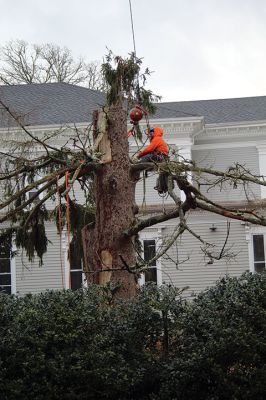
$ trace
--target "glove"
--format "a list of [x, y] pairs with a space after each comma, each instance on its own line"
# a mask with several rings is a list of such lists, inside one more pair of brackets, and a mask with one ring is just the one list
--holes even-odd
[[131, 158], [132, 163], [133, 162], [137, 162], [138, 160], [138, 153], [134, 154]]

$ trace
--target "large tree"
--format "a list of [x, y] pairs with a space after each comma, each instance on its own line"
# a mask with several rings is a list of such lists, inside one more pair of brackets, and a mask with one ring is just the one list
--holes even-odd
[[8, 85], [17, 84], [45, 83], [52, 82], [63, 82], [73, 84], [80, 84], [94, 90], [101, 90], [105, 89], [104, 82], [101, 71], [101, 66], [99, 62], [95, 61], [91, 62], [87, 62], [82, 58], [75, 60], [71, 52], [68, 48], [59, 46], [51, 43], [41, 44], [31, 44], [22, 40], [14, 40], [8, 42], [0, 48], [0, 84], [4, 84]]
[[[187, 223], [186, 215], [189, 210], [198, 208], [230, 218], [257, 224], [266, 225], [266, 220], [263, 214], [253, 208], [231, 208], [211, 201], [200, 190], [197, 181], [202, 175], [212, 177], [212, 183], [220, 186], [229, 182], [235, 185], [250, 183], [266, 186], [263, 177], [255, 176], [243, 167], [237, 164], [226, 171], [221, 171], [200, 167], [190, 160], [178, 160], [159, 163], [133, 163], [130, 159], [127, 132], [127, 118], [128, 110], [136, 101], [146, 110], [152, 112], [156, 98], [151, 91], [145, 89], [144, 84], [148, 70], [140, 74], [141, 62], [133, 53], [129, 58], [114, 57], [110, 54], [103, 65], [103, 70], [108, 88], [106, 107], [94, 113], [92, 127], [89, 131], [74, 130], [74, 144], [71, 148], [68, 141], [59, 147], [55, 145], [55, 138], [62, 132], [52, 132], [50, 136], [36, 136], [23, 123], [23, 119], [0, 99], [2, 111], [14, 120], [23, 133], [24, 138], [16, 141], [7, 138], [2, 158], [0, 179], [4, 193], [1, 205], [0, 224], [8, 221], [12, 225], [2, 233], [2, 240], [13, 234], [16, 238], [17, 245], [25, 248], [30, 259], [37, 253], [41, 257], [46, 250], [47, 242], [45, 231], [45, 221], [54, 216], [60, 231], [65, 219], [71, 221], [73, 240], [80, 245], [82, 236], [84, 265], [89, 282], [113, 284], [119, 296], [130, 297], [134, 295], [136, 286], [136, 277], [147, 265], [137, 257], [137, 235], [141, 230], [170, 219], [175, 219], [176, 227], [173, 235], [155, 257], [160, 257], [175, 241], [183, 232], [188, 231], [200, 241], [207, 257], [211, 260], [225, 256], [224, 247], [218, 255], [212, 252], [210, 244], [205, 242]], [[135, 188], [140, 172], [150, 170], [165, 175], [166, 189], [173, 200], [173, 207], [168, 211], [141, 218], [137, 215], [138, 209], [135, 203]], [[78, 204], [69, 198], [69, 191], [78, 181], [85, 194], [85, 204]], [[47, 211], [45, 203], [56, 196], [60, 199], [60, 204], [56, 203], [53, 211]], [[175, 186], [185, 194], [182, 200], [175, 191]], [[193, 173], [194, 181], [188, 178]], [[76, 251], [79, 246], [72, 246]], [[35, 154], [34, 148], [39, 149]]]

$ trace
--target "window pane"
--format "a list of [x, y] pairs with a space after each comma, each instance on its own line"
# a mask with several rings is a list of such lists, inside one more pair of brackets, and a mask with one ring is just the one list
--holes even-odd
[[158, 283], [157, 282], [157, 269], [155, 268], [150, 268], [146, 271], [145, 272], [145, 283], [150, 282]]
[[260, 273], [264, 271], [265, 267], [265, 263], [255, 263], [254, 266], [255, 272]]
[[1, 259], [0, 257], [0, 273], [10, 273], [10, 259]]
[[[34, 197], [37, 192], [37, 190], [33, 191], [29, 191], [28, 193], [28, 197], [30, 200]], [[39, 197], [38, 195], [35, 199], [35, 200], [38, 199], [39, 199]]]
[[264, 239], [263, 235], [254, 235], [253, 238], [254, 259], [255, 263], [257, 261], [265, 261], [264, 246]]
[[11, 285], [11, 275], [9, 274], [0, 274], [0, 285]]
[[82, 271], [71, 271], [70, 275], [71, 277], [71, 289], [74, 290], [80, 289], [82, 286]]
[[[156, 253], [156, 247], [155, 240], [144, 240], [143, 245], [144, 243], [144, 259], [147, 263], [150, 260], [155, 257]], [[156, 260], [149, 265], [156, 266]]]
[[11, 286], [4, 286], [6, 287], [0, 286], [0, 292], [3, 292], [7, 294], [11, 294]]
[[70, 245], [70, 269], [73, 270], [82, 270], [82, 264], [80, 251], [80, 247], [76, 245], [76, 247], [72, 242]]
[[9, 258], [10, 256], [10, 247], [7, 245], [2, 245], [4, 244], [0, 245], [0, 258]]

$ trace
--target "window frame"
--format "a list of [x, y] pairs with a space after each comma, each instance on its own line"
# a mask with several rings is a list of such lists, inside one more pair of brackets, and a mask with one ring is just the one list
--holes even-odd
[[[260, 273], [260, 271], [257, 271], [256, 268], [256, 264], [264, 264], [264, 271], [266, 268], [266, 238], [264, 234], [260, 233], [254, 233], [253, 235], [252, 233], [252, 237], [253, 255], [253, 268], [255, 273]], [[254, 239], [257, 235], [258, 236], [262, 237], [263, 243], [263, 256], [264, 256], [263, 260], [255, 260], [255, 256]]]
[[[140, 237], [139, 238], [142, 244], [142, 256], [144, 259], [144, 241], [147, 240], [154, 240], [155, 242], [155, 251], [157, 252], [160, 247], [161, 247], [162, 243], [162, 230], [163, 229], [159, 228], [155, 230], [145, 231], [140, 233]], [[156, 266], [152, 266], [149, 268], [156, 268], [156, 272], [157, 280], [156, 284], [159, 286], [162, 285], [162, 271], [161, 267], [162, 267], [160, 258], [156, 260]], [[139, 285], [141, 286], [145, 284], [145, 274], [141, 273], [139, 280]]]
[[82, 272], [82, 283], [80, 288], [79, 289], [85, 288], [88, 286], [85, 273], [83, 269], [82, 261], [81, 264], [81, 269], [71, 269], [70, 264], [69, 256], [68, 239], [68, 235], [65, 229], [62, 233], [62, 247], [64, 251], [64, 285], [65, 289], [72, 289], [71, 286], [71, 272]]
[[249, 224], [245, 224], [246, 238], [247, 242], [248, 242], [249, 262], [249, 268], [250, 272], [255, 273], [260, 273], [255, 270], [254, 244], [253, 240], [253, 237], [257, 235], [261, 235], [263, 236], [264, 244], [264, 251], [265, 271], [266, 269], [266, 227], [262, 226], [250, 226]]
[[0, 271], [0, 275], [10, 275], [10, 285], [0, 285], [4, 287], [6, 286], [11, 288], [11, 295], [16, 294], [16, 265], [15, 254], [12, 258], [11, 254], [16, 251], [16, 247], [13, 240], [12, 239], [10, 254], [9, 258], [10, 264], [10, 272], [6, 273], [1, 273]]
[[[42, 188], [43, 184], [41, 184], [39, 185], [31, 190], [30, 189], [27, 193], [26, 191], [26, 199], [27, 201], [31, 199], [31, 193], [34, 195], [38, 190]], [[43, 200], [44, 194], [42, 191], [35, 200], [32, 201], [35, 202]], [[40, 179], [43, 177], [39, 174], [37, 172], [34, 176], [34, 181], [35, 182]], [[29, 181], [28, 175], [26, 175], [25, 180], [25, 187], [32, 183], [33, 183]], [[31, 210], [33, 208], [33, 204], [31, 201], [26, 207], [27, 210]]]

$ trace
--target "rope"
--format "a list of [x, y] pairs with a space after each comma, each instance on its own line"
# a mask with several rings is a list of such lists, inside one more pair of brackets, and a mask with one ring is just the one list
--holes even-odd
[[[135, 34], [134, 29], [133, 16], [132, 9], [131, 0], [129, 0], [130, 13], [131, 23], [132, 37], [133, 41], [134, 55], [135, 61], [136, 59], [136, 49]], [[136, 83], [136, 94], [137, 100], [140, 104], [141, 101], [139, 83], [139, 73], [137, 74]]]
[[71, 280], [70, 267], [71, 269], [70, 262], [70, 211], [69, 196], [69, 192], [68, 188], [69, 184], [69, 175], [68, 171], [66, 171], [65, 176], [66, 195], [66, 215], [67, 227], [68, 245], [68, 249], [69, 267], [69, 288], [71, 288]]
[[129, 0], [130, 13], [131, 21], [132, 36], [133, 40], [133, 44], [135, 57], [136, 57], [136, 49], [135, 38], [134, 29], [133, 18], [132, 11], [131, 0]]
[[61, 273], [62, 287], [64, 290], [64, 270], [63, 266], [62, 247], [62, 222], [61, 203], [61, 198], [59, 190], [59, 183], [58, 185], [59, 180], [59, 176], [57, 176], [57, 180], [56, 185], [57, 189], [58, 205], [58, 223], [59, 227], [60, 245], [60, 261]]

